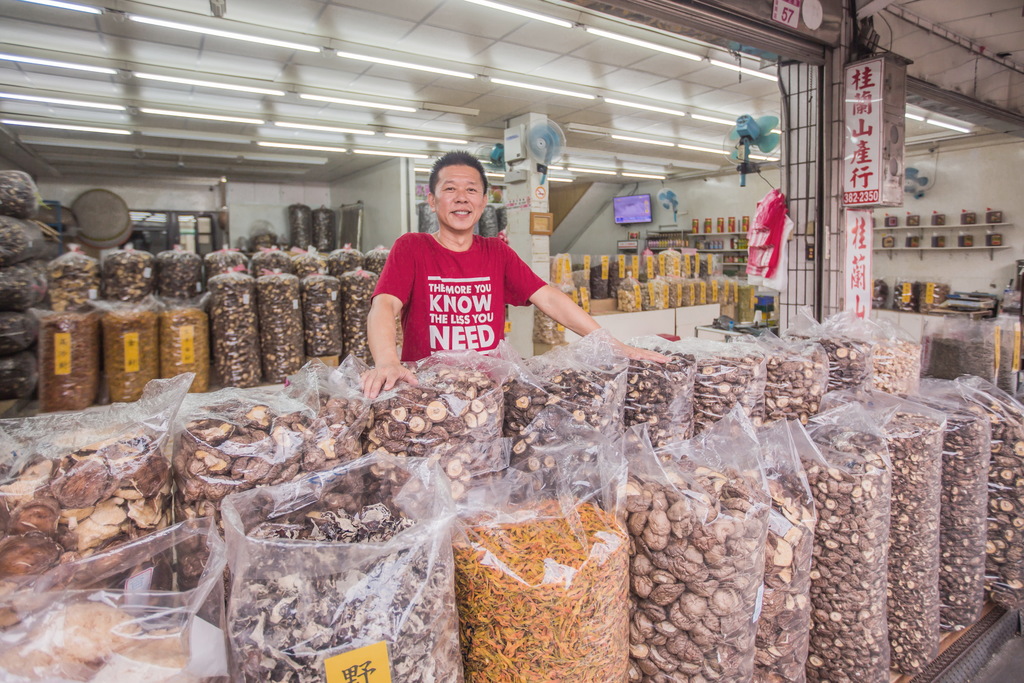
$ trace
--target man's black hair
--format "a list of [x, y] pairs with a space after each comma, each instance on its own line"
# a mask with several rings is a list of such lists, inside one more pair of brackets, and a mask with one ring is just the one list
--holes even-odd
[[483, 165], [477, 158], [468, 152], [459, 150], [446, 153], [435, 162], [432, 168], [429, 180], [429, 190], [432, 195], [435, 191], [439, 174], [442, 169], [448, 166], [460, 165], [472, 167], [479, 172], [483, 185], [483, 191], [486, 192], [488, 188], [488, 183]]

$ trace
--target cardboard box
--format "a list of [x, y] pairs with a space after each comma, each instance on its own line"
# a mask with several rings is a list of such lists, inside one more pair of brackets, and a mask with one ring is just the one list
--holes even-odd
[[617, 299], [613, 298], [607, 298], [603, 299], [590, 299], [590, 311], [592, 315], [597, 315], [617, 312]]

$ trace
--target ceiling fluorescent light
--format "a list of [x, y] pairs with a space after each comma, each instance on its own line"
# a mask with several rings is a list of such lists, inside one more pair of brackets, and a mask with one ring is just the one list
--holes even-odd
[[548, 168], [549, 171], [562, 171], [566, 169], [563, 166], [549, 165]]
[[613, 40], [638, 46], [661, 52], [693, 61], [703, 61], [702, 56], [682, 51], [661, 45], [638, 39], [590, 27], [585, 27], [586, 32]]
[[20, 0], [23, 2], [47, 6], [56, 8], [98, 15], [103, 13], [102, 9], [73, 3], [62, 2], [58, 0]]
[[505, 175], [504, 173], [492, 172], [485, 172], [485, 176], [490, 177], [496, 178], [500, 178], [504, 179]]
[[634, 108], [644, 110], [662, 113], [683, 117], [688, 116], [686, 112], [678, 110], [656, 106], [636, 103], [610, 98], [605, 97], [604, 100], [606, 103]]
[[274, 122], [274, 126], [291, 129], [309, 130], [347, 134], [354, 134], [372, 136], [376, 134], [375, 130], [327, 126], [284, 122]]
[[315, 101], [334, 103], [371, 108], [412, 113], [417, 111], [415, 108], [406, 106], [386, 104], [353, 99], [332, 97], [308, 94], [299, 94], [300, 99]]
[[464, 72], [428, 66], [395, 60], [375, 57], [342, 51], [335, 50], [338, 57], [410, 69], [468, 79], [472, 79], [476, 78], [475, 74]]
[[709, 59], [709, 61], [712, 65], [738, 72], [764, 79], [777, 82], [779, 78], [775, 75], [764, 73], [760, 71], [713, 59]]
[[292, 163], [322, 165], [327, 163], [328, 159], [324, 157], [292, 156], [287, 155], [265, 154], [246, 154], [242, 155], [244, 159], [248, 160], [287, 163]]
[[384, 133], [385, 137], [394, 138], [428, 141], [448, 143], [461, 145], [464, 144], [468, 144], [468, 140], [440, 137], [419, 135], [392, 133]]
[[420, 173], [430, 173], [432, 172], [432, 168], [422, 167], [414, 167], [415, 172]]
[[569, 183], [574, 182], [575, 178], [570, 178], [551, 176], [549, 175], [547, 179], [551, 182], [567, 182]]
[[626, 172], [622, 172], [622, 176], [629, 177], [646, 179], [663, 180], [667, 177], [663, 175], [640, 173], [632, 172]]
[[565, 28], [573, 28], [575, 25], [571, 22], [537, 13], [488, 0], [466, 0], [467, 2], [537, 20]]
[[781, 135], [783, 134], [783, 130], [774, 128], [769, 131], [772, 133], [773, 133]]
[[136, 146], [129, 143], [124, 143], [87, 142], [71, 140], [60, 138], [40, 138], [28, 136], [19, 136], [20, 141], [25, 144], [45, 146], [62, 147], [76, 149], [84, 149], [106, 151], [134, 151]]
[[353, 152], [357, 154], [407, 158], [424, 159], [428, 159], [430, 155], [417, 153], [398, 152], [358, 149], [354, 149]]
[[131, 131], [120, 129], [112, 129], [84, 126], [57, 124], [41, 122], [3, 119], [0, 123], [11, 125], [35, 127], [70, 131], [104, 133], [120, 135], [131, 135]]
[[324, 146], [287, 143], [282, 143], [259, 141], [256, 144], [261, 147], [293, 149], [317, 151], [337, 152], [342, 153], [348, 152], [347, 148]]
[[728, 119], [691, 113], [691, 117], [697, 120], [731, 126], [736, 124], [736, 119]]
[[244, 123], [257, 125], [261, 125], [266, 122], [262, 119], [202, 114], [169, 110], [145, 108], [140, 108], [140, 112], [153, 115], [182, 117], [185, 118], [226, 122]]
[[8, 99], [42, 103], [46, 103], [69, 106], [84, 107], [118, 111], [124, 111], [126, 107], [119, 105], [89, 102], [57, 98], [24, 95], [11, 93], [0, 93], [0, 99]]
[[592, 169], [569, 166], [566, 170], [573, 172], [585, 174], [617, 175], [617, 172], [612, 170], [596, 169]]
[[777, 161], [780, 160], [776, 157], [772, 157], [752, 154], [751, 154], [750, 153], [750, 158], [755, 160], [764, 161]]
[[704, 152], [721, 155], [724, 153], [721, 149], [716, 149], [699, 146], [695, 145], [685, 144], [679, 143], [677, 147], [688, 150]]
[[530, 84], [497, 78], [490, 78], [492, 83], [556, 94], [559, 94], [583, 99], [596, 100], [595, 96], [583, 93], [556, 88]]
[[140, 23], [189, 32], [272, 46], [302, 51], [318, 53], [322, 50], [318, 47], [254, 36], [216, 29], [202, 27], [129, 14], [128, 19]]
[[963, 133], [971, 133], [970, 129], [961, 126], [930, 118], [926, 118], [925, 123]]
[[17, 62], [45, 66], [105, 74], [114, 75], [118, 73], [115, 69], [70, 63], [66, 62], [2, 53], [0, 53], [0, 60], [12, 61]]
[[909, 112], [905, 112], [905, 118], [915, 121], [921, 122], [925, 122], [925, 117], [915, 114]]
[[640, 138], [616, 134], [612, 134], [609, 136], [613, 139], [661, 146], [674, 147], [674, 143], [664, 141]]
[[142, 79], [212, 88], [225, 90], [269, 95], [272, 96], [286, 96], [284, 91], [223, 83], [195, 79], [166, 76], [161, 75], [137, 72], [133, 72], [134, 77]]

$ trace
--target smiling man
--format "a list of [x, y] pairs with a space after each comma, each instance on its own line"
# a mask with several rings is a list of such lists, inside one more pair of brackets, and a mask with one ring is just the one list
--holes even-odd
[[[561, 291], [545, 283], [502, 239], [481, 237], [473, 233], [487, 202], [487, 183], [484, 169], [477, 159], [467, 152], [449, 152], [434, 164], [429, 181], [428, 203], [438, 216], [439, 232], [405, 234], [395, 241], [376, 288], [368, 320], [368, 342], [376, 366], [363, 377], [363, 391], [372, 398], [401, 381], [415, 383], [415, 376], [401, 362], [415, 362], [437, 351], [468, 349], [484, 352], [495, 349], [504, 336], [504, 305], [534, 305], [555, 320], [583, 337], [601, 326]], [[616, 342], [628, 357], [658, 361], [666, 360], [662, 355]], [[403, 328], [402, 359], [397, 357], [394, 319], [400, 315]]]

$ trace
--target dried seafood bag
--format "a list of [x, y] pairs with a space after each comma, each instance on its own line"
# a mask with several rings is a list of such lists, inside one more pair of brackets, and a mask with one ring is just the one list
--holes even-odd
[[339, 278], [344, 273], [362, 268], [363, 260], [363, 253], [346, 243], [344, 246], [331, 252], [327, 257], [328, 269], [328, 273], [333, 276]]
[[122, 304], [104, 302], [101, 306], [102, 320], [104, 374], [111, 401], [116, 402], [129, 402], [138, 400], [148, 382], [159, 377], [160, 372], [158, 303], [151, 297], [143, 302]]
[[850, 312], [836, 313], [820, 323], [814, 320], [807, 309], [802, 309], [784, 338], [808, 339], [819, 343], [828, 354], [829, 372], [828, 391], [844, 389], [870, 389], [873, 381], [873, 353], [875, 345], [872, 339], [871, 323], [857, 318]]
[[647, 425], [650, 440], [656, 449], [671, 442], [689, 439], [693, 434], [693, 397], [696, 368], [695, 358], [668, 347], [660, 336], [630, 339], [629, 345], [642, 348], [656, 349], [670, 358], [665, 363], [632, 359], [628, 361], [627, 385], [624, 402], [624, 427], [628, 428], [637, 425]]
[[554, 346], [566, 344], [565, 328], [559, 323], [536, 307], [534, 307], [533, 318], [533, 341], [536, 343], [546, 344]]
[[629, 541], [620, 520], [626, 462], [613, 447], [598, 450], [596, 461], [573, 457], [571, 450], [555, 464], [554, 476], [509, 469], [494, 479], [477, 483], [459, 507], [459, 519], [454, 541], [456, 599], [459, 611], [463, 661], [467, 683], [503, 682], [512, 680], [571, 681], [581, 683], [602, 683], [625, 680], [628, 657], [628, 579]]
[[69, 563], [151, 533], [170, 524], [171, 478], [168, 456], [171, 426], [192, 377], [187, 375], [170, 380], [151, 381], [139, 402], [114, 405], [90, 411], [0, 421], [0, 457], [9, 464], [0, 485], [0, 508], [5, 521], [0, 548], [0, 583], [22, 583], [60, 563]]
[[991, 383], [976, 377], [964, 377], [955, 381], [959, 392], [972, 404], [972, 409], [982, 410], [991, 423], [991, 461], [988, 473], [988, 512], [986, 554], [986, 589], [988, 598], [1011, 609], [1019, 609], [1024, 603], [1024, 535], [1020, 532], [1024, 525], [1024, 428], [1024, 406], [1008, 394]]
[[336, 248], [338, 215], [333, 209], [322, 206], [312, 211], [311, 220], [311, 244], [318, 250], [322, 252], [330, 252]]
[[259, 383], [261, 376], [260, 344], [257, 321], [257, 305], [254, 279], [243, 272], [234, 271], [210, 278], [207, 283], [210, 296], [210, 318], [213, 366], [216, 380], [224, 386], [251, 387]]
[[94, 258], [83, 253], [77, 245], [70, 245], [67, 252], [49, 262], [47, 266], [47, 279], [51, 308], [57, 312], [88, 310], [92, 301], [98, 300], [101, 284], [99, 262]]
[[352, 355], [368, 363], [373, 359], [369, 350], [367, 335], [367, 318], [378, 278], [377, 273], [361, 269], [346, 272], [340, 277], [342, 297], [342, 330], [343, 354]]
[[198, 254], [177, 248], [160, 252], [155, 257], [157, 275], [156, 280], [156, 293], [165, 298], [187, 299], [194, 297], [202, 292], [203, 282], [203, 259]]
[[21, 171], [11, 170], [2, 170], [0, 174], [0, 216], [8, 216], [25, 219], [33, 218], [36, 214], [39, 201], [39, 191], [30, 175]]
[[37, 361], [35, 355], [27, 350], [9, 355], [0, 357], [0, 400], [30, 398], [36, 389], [38, 380]]
[[611, 257], [607, 255], [601, 255], [593, 259], [590, 268], [589, 284], [591, 297], [594, 299], [605, 299], [611, 297], [611, 282], [610, 278], [611, 270]]
[[269, 248], [262, 248], [252, 255], [250, 259], [250, 273], [255, 279], [270, 272], [277, 272], [294, 274], [294, 266], [291, 255], [275, 247]]
[[470, 480], [476, 475], [501, 470], [507, 465], [502, 450], [495, 445], [502, 435], [504, 408], [503, 386], [512, 372], [511, 362], [472, 351], [443, 351], [419, 361], [413, 369], [419, 384], [400, 383], [393, 389], [380, 394], [371, 406], [371, 421], [365, 436], [365, 451], [437, 460], [452, 483], [452, 496], [461, 498]]
[[304, 362], [304, 342], [300, 301], [300, 281], [297, 276], [284, 273], [274, 273], [259, 277], [256, 282], [259, 317], [260, 343], [264, 380], [274, 383], [282, 382], [288, 375], [297, 372]]
[[39, 258], [44, 255], [46, 246], [44, 238], [39, 226], [35, 221], [25, 220], [4, 215], [0, 215], [0, 269], [28, 260]]
[[[23, 590], [3, 597], [0, 607], [8, 617], [0, 633], [0, 669], [6, 682], [23, 683], [34, 681], [62, 681], [174, 683], [213, 680], [228, 676], [227, 651], [223, 628], [223, 574], [226, 558], [223, 541], [209, 520], [183, 522], [95, 555], [60, 566], [43, 575], [31, 590]], [[173, 569], [185, 562], [195, 564], [200, 573], [196, 584], [189, 586], [174, 586]]]
[[326, 256], [318, 251], [315, 247], [311, 247], [308, 251], [295, 251], [292, 255], [292, 273], [301, 279], [309, 275], [316, 274], [325, 274], [328, 272]]
[[151, 253], [135, 249], [130, 246], [104, 255], [101, 260], [103, 297], [108, 300], [126, 302], [139, 302], [153, 292], [155, 280], [155, 258]]
[[297, 203], [288, 206], [289, 246], [305, 249], [312, 243], [312, 211], [310, 207], [306, 205]]
[[946, 414], [946, 427], [943, 437], [941, 510], [940, 525], [940, 565], [939, 586], [941, 606], [940, 617], [943, 631], [957, 631], [966, 628], [981, 618], [985, 597], [985, 564], [988, 516], [988, 474], [992, 451], [991, 426], [984, 411], [967, 403], [959, 393], [954, 381], [927, 379], [921, 382], [920, 394], [913, 399]]
[[70, 312], [64, 313], [34, 310], [33, 314], [39, 318], [40, 326], [38, 347], [39, 405], [41, 412], [82, 410], [92, 405], [96, 398], [99, 386], [101, 349], [99, 315], [95, 313]]
[[948, 316], [938, 317], [930, 316], [925, 318], [922, 336], [923, 349], [922, 364], [922, 376], [931, 378], [955, 380], [962, 375], [972, 375], [988, 382], [996, 382], [999, 356], [997, 333], [998, 326], [995, 320], [969, 320]]
[[765, 472], [771, 504], [764, 561], [764, 587], [757, 629], [754, 681], [758, 683], [803, 683], [806, 679], [805, 669], [809, 645], [811, 612], [810, 591], [816, 517], [811, 489], [801, 462], [801, 456], [811, 459], [818, 453], [802, 425], [795, 421], [781, 420], [758, 432], [761, 462]]
[[643, 295], [641, 282], [631, 277], [626, 277], [620, 280], [616, 293], [617, 305], [617, 310], [625, 312], [637, 312], [643, 310]]
[[13, 312], [0, 312], [0, 355], [7, 355], [19, 352], [28, 348], [36, 341], [38, 334], [38, 321], [31, 313]]
[[887, 552], [890, 520], [891, 468], [884, 434], [873, 417], [857, 404], [826, 411], [812, 418], [806, 430], [819, 452], [802, 454], [804, 469], [815, 500], [816, 521], [811, 579], [811, 626], [806, 674], [809, 683], [885, 683], [889, 681], [890, 648], [886, 606], [888, 573]]
[[230, 495], [223, 503], [224, 527], [232, 583], [227, 616], [229, 636], [239, 681], [264, 682], [284, 681], [309, 682], [340, 680], [340, 667], [332, 670], [331, 659], [366, 647], [381, 647], [358, 657], [357, 671], [389, 672], [391, 680], [412, 683], [462, 682], [458, 635], [458, 615], [452, 590], [454, 571], [451, 537], [455, 510], [438, 467], [425, 461], [372, 455], [290, 483]]
[[364, 254], [362, 268], [380, 275], [387, 260], [390, 250], [382, 245], [378, 246], [368, 251]]
[[205, 300], [168, 300], [158, 316], [160, 350], [159, 351], [160, 377], [169, 378], [188, 372], [195, 375], [189, 392], [198, 393], [206, 392], [209, 388], [210, 363], [209, 326], [208, 314], [203, 309]]
[[248, 272], [250, 268], [249, 260], [247, 256], [237, 249], [229, 248], [224, 248], [206, 254], [203, 258], [207, 282], [212, 278], [230, 272]]
[[828, 380], [828, 359], [824, 348], [816, 342], [793, 339], [783, 340], [767, 331], [758, 336], [758, 342], [766, 354], [765, 423], [777, 420], [798, 420], [804, 425], [819, 410], [821, 400], [827, 390]]
[[873, 389], [892, 394], [905, 395], [917, 393], [921, 372], [921, 362], [922, 348], [907, 331], [885, 320], [871, 320], [868, 327], [873, 333], [875, 347], [872, 354], [873, 376]]
[[319, 357], [340, 355], [342, 350], [341, 321], [341, 307], [342, 303], [340, 299], [341, 285], [338, 279], [329, 275], [314, 274], [304, 277], [300, 282], [302, 309], [302, 326], [304, 331], [305, 353], [306, 357]]
[[625, 446], [629, 452], [629, 478], [626, 490], [627, 526], [631, 540], [630, 587], [630, 681], [700, 683], [704, 681], [750, 681], [755, 663], [758, 600], [762, 585], [769, 504], [764, 475], [757, 458], [758, 442], [748, 419], [738, 408], [701, 439], [674, 443], [656, 452], [642, 439], [635, 446], [627, 432]]

